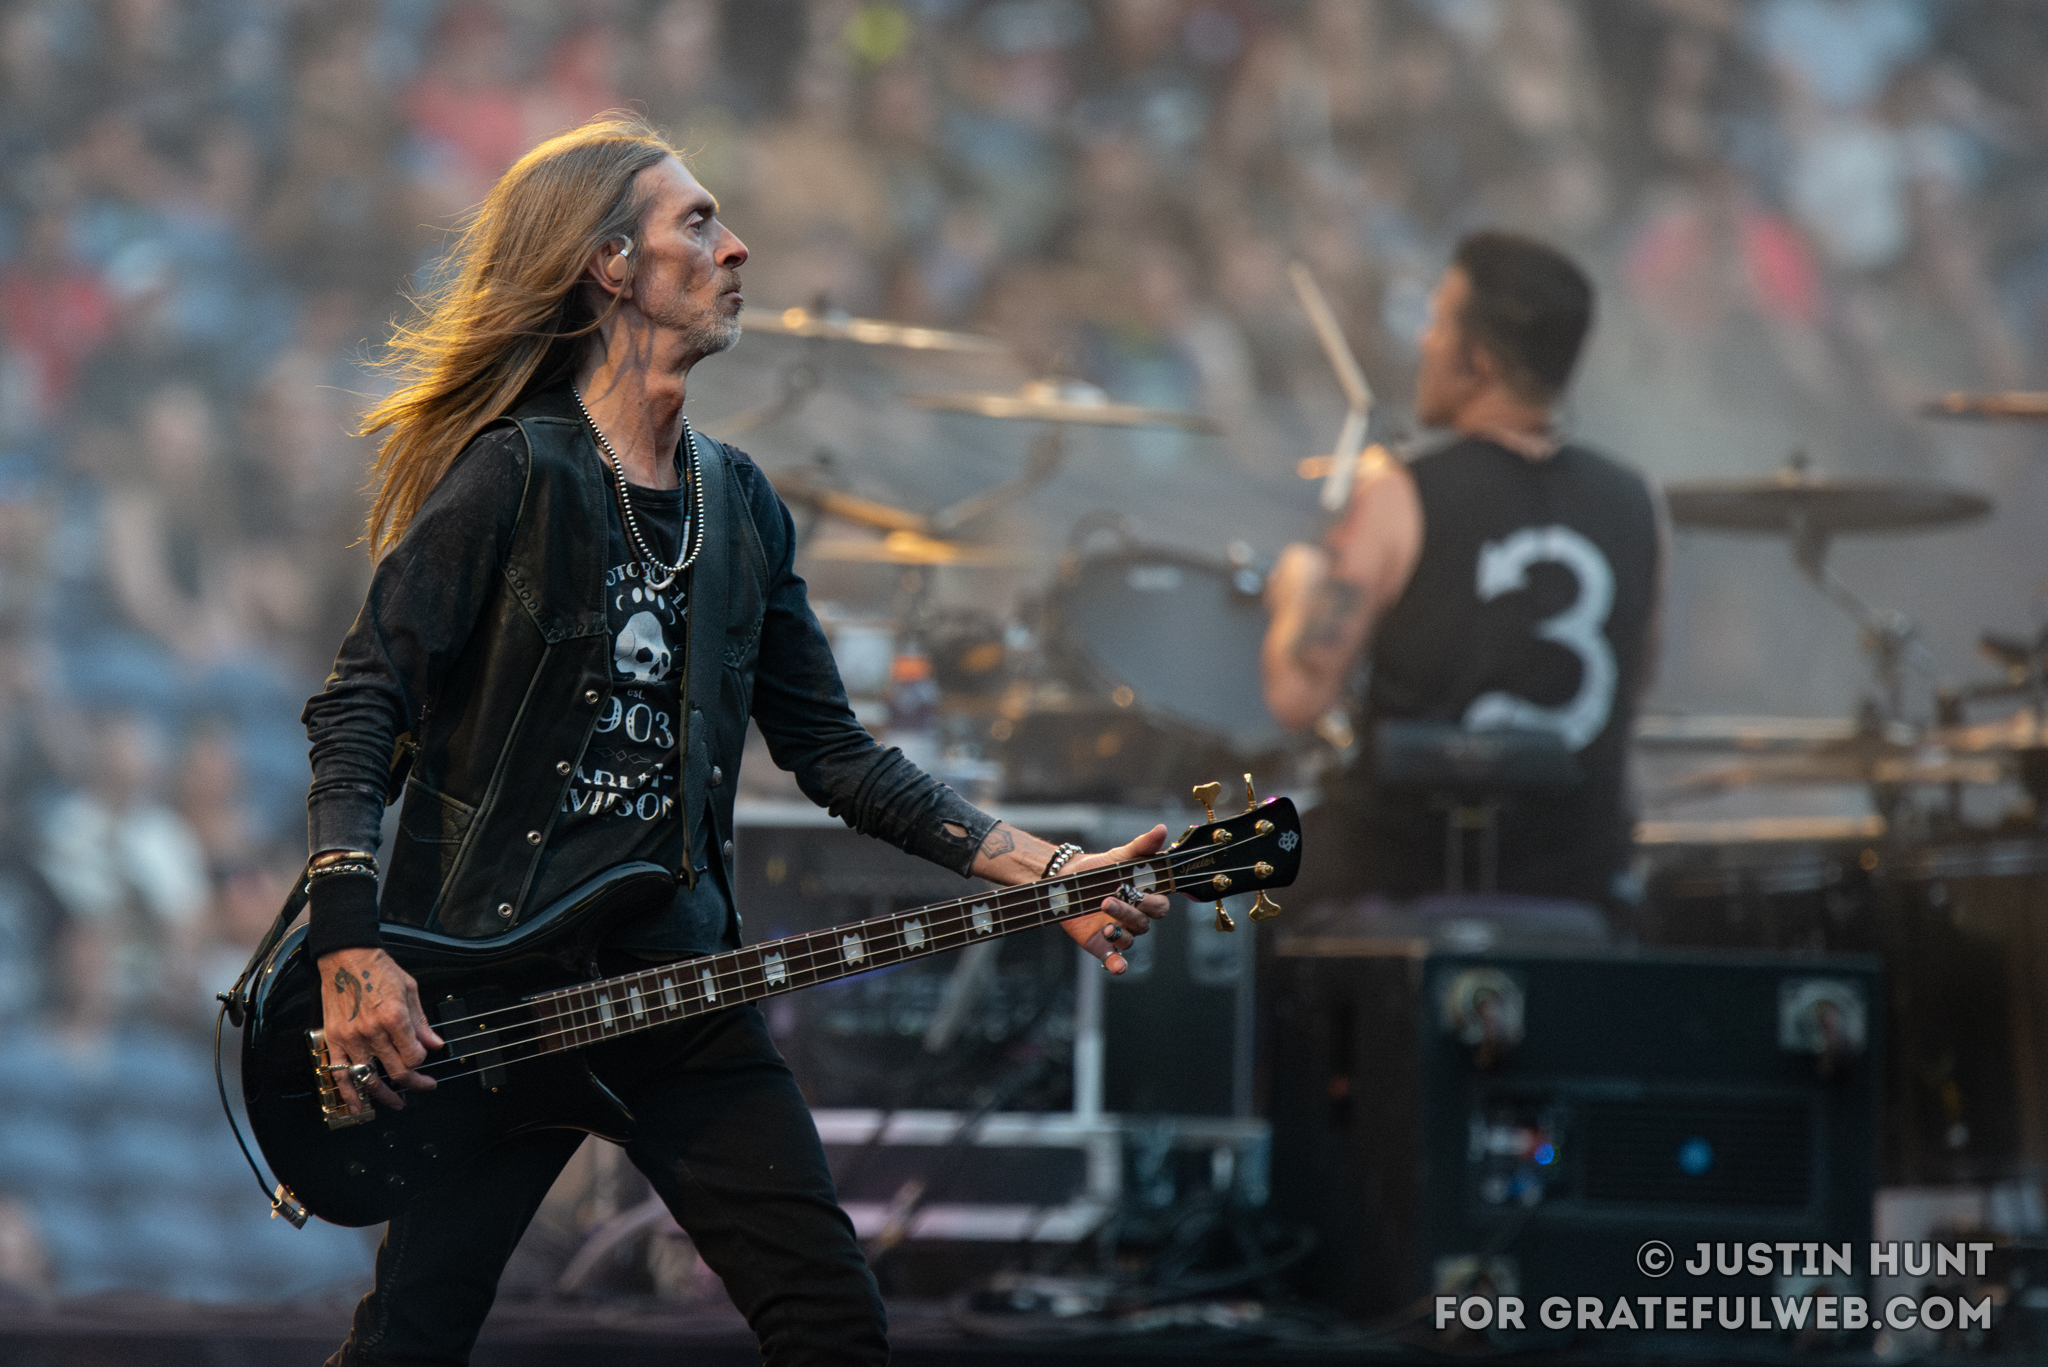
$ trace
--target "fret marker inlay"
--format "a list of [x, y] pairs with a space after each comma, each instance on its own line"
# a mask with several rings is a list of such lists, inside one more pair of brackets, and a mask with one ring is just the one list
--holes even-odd
[[914, 918], [904, 922], [903, 933], [907, 945], [914, 950], [922, 948], [926, 939], [925, 928], [919, 919]]
[[700, 973], [704, 998], [707, 1003], [714, 1003], [718, 1000], [713, 971], [706, 969]]
[[601, 993], [597, 997], [600, 1020], [604, 1028], [610, 1028], [613, 1023], [613, 1011], [608, 995]]
[[974, 904], [971, 910], [974, 933], [986, 935], [993, 933], [993, 921], [991, 905], [987, 903]]
[[860, 962], [864, 956], [864, 948], [861, 937], [857, 934], [850, 934], [842, 937], [841, 942], [843, 953], [847, 962], [852, 963]]
[[641, 993], [639, 987], [635, 986], [628, 989], [628, 1006], [630, 1013], [637, 1021], [643, 1019], [645, 1014], [645, 1007], [641, 999]]
[[769, 985], [778, 986], [783, 985], [787, 978], [783, 955], [778, 952], [767, 955], [764, 961], [765, 980]]
[[677, 1006], [677, 998], [673, 980], [669, 977], [661, 977], [660, 982], [662, 997], [665, 1005], [672, 1010]]
[[1052, 909], [1057, 914], [1065, 913], [1069, 907], [1070, 899], [1068, 887], [1064, 884], [1055, 884], [1049, 891], [1049, 898]]

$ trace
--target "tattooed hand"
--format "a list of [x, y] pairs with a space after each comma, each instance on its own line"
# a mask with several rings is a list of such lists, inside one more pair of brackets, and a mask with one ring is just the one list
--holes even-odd
[[[1117, 896], [1104, 898], [1096, 910], [1060, 923], [1067, 934], [1113, 973], [1122, 973], [1127, 967], [1123, 952], [1168, 910], [1168, 898], [1157, 893], [1143, 894], [1126, 885]], [[986, 834], [973, 862], [972, 875], [1000, 885], [1012, 886], [1038, 881], [1056, 850], [1056, 845], [1000, 822]], [[1126, 845], [1110, 851], [1077, 857], [1066, 865], [1063, 876], [1156, 853], [1166, 844], [1167, 830], [1160, 825]]]
[[[431, 1050], [441, 1048], [443, 1041], [431, 1028], [422, 1010], [416, 983], [381, 949], [360, 948], [337, 951], [320, 959], [323, 1023], [330, 1058], [351, 1113], [358, 1113], [372, 1101], [398, 1110], [405, 1103], [397, 1088], [433, 1089], [434, 1079], [415, 1070]], [[349, 1065], [373, 1061], [381, 1062], [385, 1076], [370, 1085], [367, 1096], [360, 1096], [345, 1071]]]

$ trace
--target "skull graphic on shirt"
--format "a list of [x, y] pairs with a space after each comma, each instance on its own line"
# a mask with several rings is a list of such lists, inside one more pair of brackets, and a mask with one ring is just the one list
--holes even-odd
[[615, 641], [614, 659], [617, 670], [637, 683], [658, 683], [667, 676], [672, 662], [672, 653], [665, 639], [660, 619], [653, 612], [641, 611], [631, 615]]

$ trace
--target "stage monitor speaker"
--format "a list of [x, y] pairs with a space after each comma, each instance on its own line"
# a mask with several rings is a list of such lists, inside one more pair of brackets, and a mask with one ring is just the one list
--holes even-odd
[[[1784, 1276], [1687, 1276], [1696, 1244], [1853, 1244], [1855, 1275], [1864, 1275], [1875, 1185], [1885, 1012], [1876, 958], [1685, 952], [1458, 953], [1414, 942], [1281, 934], [1263, 968], [1265, 1070], [1273, 1125], [1273, 1212], [1314, 1227], [1322, 1242], [1301, 1273], [1301, 1290], [1359, 1318], [1423, 1309], [1433, 1295], [1516, 1294], [1527, 1302], [1531, 1330], [1544, 1297], [1791, 1294], [1802, 1290], [1803, 1258]], [[1639, 1267], [1638, 1250], [1654, 1239], [1670, 1247], [1679, 1265], [1656, 1278]]]

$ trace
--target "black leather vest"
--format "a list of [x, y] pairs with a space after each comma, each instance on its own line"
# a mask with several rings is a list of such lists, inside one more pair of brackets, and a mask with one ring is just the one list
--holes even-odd
[[[611, 644], [604, 604], [605, 528], [615, 489], [566, 386], [529, 397], [507, 417], [526, 441], [527, 473], [509, 553], [462, 654], [424, 710], [410, 742], [410, 766], [380, 909], [382, 919], [468, 939], [494, 935], [516, 926], [597, 870], [550, 865], [545, 877], [536, 877], [573, 773], [611, 699]], [[721, 444], [701, 435], [703, 548], [688, 578], [687, 656], [681, 701], [685, 754], [678, 818], [664, 857], [680, 881], [694, 881], [685, 832], [695, 830], [708, 801], [716, 846], [731, 836], [735, 792], [766, 600], [768, 568], [761, 537], [740, 491], [730, 455]], [[729, 781], [711, 785], [714, 765]]]

